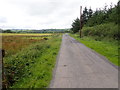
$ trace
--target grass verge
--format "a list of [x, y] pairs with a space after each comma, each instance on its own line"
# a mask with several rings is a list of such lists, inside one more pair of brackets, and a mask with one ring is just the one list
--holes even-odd
[[111, 62], [115, 65], [119, 66], [120, 66], [120, 65], [118, 65], [118, 56], [119, 58], [118, 51], [118, 45], [117, 41], [114, 41], [110, 42], [106, 40], [96, 41], [97, 40], [93, 37], [84, 37], [80, 39], [78, 34], [68, 34], [73, 37], [74, 37], [74, 38], [82, 43], [88, 47], [94, 50], [104, 56]]
[[61, 39], [61, 35], [56, 35], [58, 36], [53, 36], [51, 39], [47, 40], [37, 43], [34, 44], [20, 52], [15, 55], [8, 57], [4, 58], [5, 62], [4, 60], [5, 70], [7, 83], [8, 83], [10, 88], [43, 88], [48, 86], [52, 77], [52, 70], [54, 67], [56, 61], [56, 57], [58, 53], [60, 47]]

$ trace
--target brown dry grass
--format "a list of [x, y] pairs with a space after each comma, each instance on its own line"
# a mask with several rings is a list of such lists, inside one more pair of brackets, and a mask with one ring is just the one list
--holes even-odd
[[39, 41], [43, 39], [40, 38], [36, 39], [31, 39], [29, 38], [29, 39], [25, 37], [29, 37], [31, 36], [2, 36], [2, 47], [6, 52], [6, 56], [13, 55], [17, 53], [23, 49], [27, 47], [32, 44], [36, 43], [37, 42], [41, 42]]

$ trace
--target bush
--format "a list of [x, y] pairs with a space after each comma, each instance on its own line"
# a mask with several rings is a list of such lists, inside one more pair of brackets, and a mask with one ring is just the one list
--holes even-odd
[[82, 29], [84, 37], [85, 36], [96, 36], [101, 38], [102, 39], [106, 37], [116, 39], [118, 40], [120, 38], [118, 32], [118, 26], [116, 24], [112, 23], [107, 23], [109, 24], [101, 24], [96, 26], [90, 27], [85, 27]]

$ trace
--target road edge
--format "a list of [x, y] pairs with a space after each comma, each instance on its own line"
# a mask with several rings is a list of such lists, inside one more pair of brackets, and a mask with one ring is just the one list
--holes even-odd
[[84, 44], [74, 38], [69, 35], [69, 37], [73, 38], [74, 39], [79, 43], [85, 46], [86, 47], [95, 54], [99, 56], [101, 58], [106, 62], [113, 66], [114, 68], [118, 69], [120, 67], [116, 65], [115, 65], [111, 62], [104, 56], [100, 54], [94, 50], [88, 47]]
[[63, 38], [64, 33], [62, 36], [62, 38], [60, 48], [56, 59], [56, 63], [53, 69], [52, 74], [52, 78], [50, 82], [50, 86], [49, 84], [48, 88], [52, 88], [53, 86], [56, 74], [56, 72], [58, 64], [61, 51]]

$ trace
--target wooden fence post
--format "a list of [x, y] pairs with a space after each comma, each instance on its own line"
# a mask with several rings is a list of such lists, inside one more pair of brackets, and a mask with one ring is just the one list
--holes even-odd
[[7, 88], [8, 85], [7, 84], [4, 80], [6, 80], [6, 78], [4, 74], [4, 67], [3, 58], [5, 55], [5, 50], [4, 49], [0, 49], [0, 58], [2, 61], [1, 60], [2, 64], [2, 88]]
[[[0, 69], [1, 71], [0, 72], [2, 72], [2, 52], [0, 48]], [[0, 89], [2, 89], [2, 73], [0, 73], [0, 79], [1, 77], [0, 82]]]

